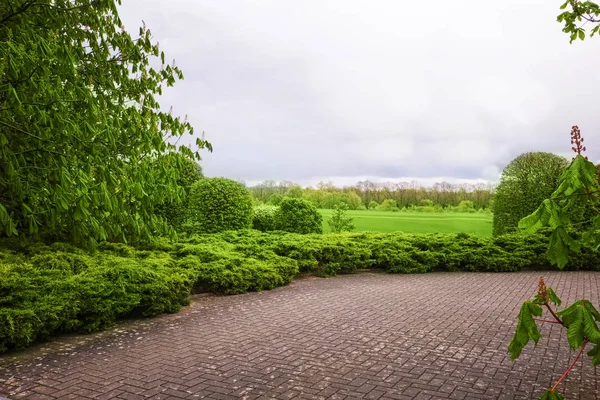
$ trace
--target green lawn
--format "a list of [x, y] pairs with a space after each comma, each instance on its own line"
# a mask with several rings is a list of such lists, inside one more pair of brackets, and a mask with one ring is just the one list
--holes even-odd
[[[490, 237], [492, 233], [492, 216], [488, 214], [444, 213], [395, 212], [373, 211], [348, 211], [347, 215], [354, 217], [355, 232], [367, 231], [384, 232], [402, 231], [412, 233], [453, 233], [464, 232], [474, 234], [483, 237]], [[327, 222], [334, 210], [321, 209], [320, 211], [323, 216], [323, 226], [325, 234], [331, 230]]]

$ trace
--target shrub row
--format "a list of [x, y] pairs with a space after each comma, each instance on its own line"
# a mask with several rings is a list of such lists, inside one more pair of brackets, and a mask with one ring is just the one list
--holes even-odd
[[0, 253], [0, 353], [12, 348], [20, 348], [61, 333], [98, 331], [113, 325], [118, 319], [176, 312], [186, 305], [191, 292], [206, 292], [232, 294], [269, 289], [289, 283], [298, 272], [297, 262], [270, 252], [258, 254], [254, 257], [235, 251], [235, 246], [215, 237], [207, 236], [202, 245], [159, 243], [153, 244], [151, 249], [137, 249], [121, 244], [106, 244], [93, 254], [61, 243], [50, 246], [35, 245], [29, 248], [26, 253], [15, 253], [2, 242]]
[[[519, 234], [510, 234], [494, 238], [482, 238], [464, 233], [450, 234], [362, 233], [349, 233], [322, 235], [298, 235], [279, 232], [267, 233], [252, 231], [229, 232], [219, 235], [220, 239], [236, 246], [236, 250], [251, 255], [261, 252], [272, 252], [279, 256], [292, 259], [298, 263], [299, 271], [303, 273], [314, 273], [320, 276], [330, 276], [339, 273], [351, 273], [358, 269], [371, 268], [383, 269], [391, 273], [419, 273], [437, 270], [461, 271], [509, 272], [524, 269], [553, 269], [545, 256], [548, 240], [547, 234], [543, 233], [525, 237]], [[572, 254], [567, 269], [581, 269], [600, 270], [600, 252], [585, 248], [578, 254]]]
[[[328, 276], [364, 268], [379, 268], [391, 273], [418, 273], [436, 270], [463, 271], [514, 271], [525, 268], [551, 268], [545, 257], [547, 237], [541, 234], [524, 238], [516, 233], [495, 238], [480, 238], [464, 234], [447, 235], [435, 234], [372, 233], [319, 235], [313, 234], [304, 235], [279, 232], [264, 233], [248, 230], [192, 237], [177, 242], [161, 241], [142, 247], [135, 248], [121, 244], [104, 244], [94, 254], [60, 243], [49, 246], [33, 245], [24, 252], [7, 242], [0, 243], [0, 292], [0, 352], [13, 348], [19, 348], [60, 333], [97, 331], [113, 325], [117, 319], [138, 316], [151, 316], [166, 312], [176, 312], [187, 303], [190, 293], [201, 292], [232, 294], [269, 289], [290, 283], [299, 272]], [[572, 255], [568, 268], [600, 270], [600, 258], [597, 251], [583, 249], [581, 253]]]

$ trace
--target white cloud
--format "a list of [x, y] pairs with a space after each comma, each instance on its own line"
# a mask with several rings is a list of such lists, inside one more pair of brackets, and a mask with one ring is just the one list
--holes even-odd
[[[556, 20], [559, 7], [544, 0], [508, 0], [501, 2], [432, 0], [426, 3], [385, 1], [371, 2], [353, 0], [288, 2], [273, 0], [247, 1], [177, 0], [130, 0], [120, 9], [127, 28], [134, 32], [143, 18], [169, 58], [175, 58], [187, 77], [162, 96], [166, 109], [172, 104], [177, 114], [188, 114], [197, 131], [205, 131], [216, 152], [205, 156], [205, 173], [249, 181], [269, 179], [312, 182], [328, 176], [340, 184], [357, 181], [366, 176], [383, 180], [414, 178], [425, 183], [433, 179], [494, 180], [510, 160], [525, 151], [568, 152], [570, 127], [578, 123], [590, 145], [599, 126], [595, 104], [600, 82], [595, 76], [600, 54], [594, 51], [598, 38], [570, 45]], [[590, 159], [600, 159], [599, 144], [590, 147]]]

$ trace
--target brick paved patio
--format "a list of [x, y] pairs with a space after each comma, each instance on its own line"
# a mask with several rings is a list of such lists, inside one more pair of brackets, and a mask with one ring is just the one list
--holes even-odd
[[[539, 272], [524, 272], [511, 274], [441, 273], [413, 275], [362, 274], [325, 279], [310, 278], [297, 281], [290, 286], [266, 292], [227, 297], [201, 297], [179, 314], [123, 324], [113, 330], [96, 335], [63, 337], [51, 343], [0, 358], [0, 397], [42, 399], [198, 399], [268, 398], [287, 399], [532, 399], [560, 376], [573, 356], [557, 325], [544, 326], [541, 332], [545, 335], [537, 349], [529, 346], [516, 363], [509, 361], [506, 348], [512, 336], [516, 315], [521, 303], [535, 291]], [[547, 281], [564, 300], [572, 301], [585, 295], [598, 305], [599, 273], [543, 273]], [[595, 399], [600, 390], [600, 377], [585, 357], [561, 388], [568, 399]], [[543, 363], [551, 366], [550, 372], [542, 368]]]

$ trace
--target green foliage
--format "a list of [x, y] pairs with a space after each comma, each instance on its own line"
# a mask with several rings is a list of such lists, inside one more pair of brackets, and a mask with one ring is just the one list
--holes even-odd
[[378, 209], [376, 208], [380, 205], [375, 201], [370, 201], [368, 207], [371, 210]]
[[545, 322], [550, 322], [562, 325], [567, 331], [567, 339], [570, 347], [579, 352], [572, 364], [554, 386], [543, 394], [541, 398], [563, 398], [555, 390], [576, 362], [588, 343], [596, 344], [594, 348], [587, 353], [592, 359], [592, 365], [600, 365], [600, 330], [597, 324], [600, 320], [600, 314], [588, 300], [578, 300], [568, 307], [557, 313], [552, 310], [551, 303], [560, 307], [561, 301], [552, 288], [546, 287], [544, 280], [540, 277], [538, 288], [538, 292], [534, 297], [533, 301], [527, 301], [522, 305], [513, 339], [508, 348], [512, 361], [519, 357], [524, 347], [532, 340], [537, 343], [541, 336], [534, 317], [542, 317], [542, 306], [546, 307], [553, 319], [540, 321]]
[[328, 219], [328, 223], [332, 232], [334, 233], [349, 232], [354, 229], [353, 218], [346, 215], [349, 208], [346, 203], [341, 203], [335, 207], [332, 217]]
[[380, 211], [399, 211], [397, 204], [395, 200], [387, 199], [386, 198], [376, 209]]
[[191, 185], [187, 219], [185, 229], [192, 233], [213, 233], [228, 230], [234, 230], [250, 228], [252, 224], [253, 214], [253, 205], [251, 196], [247, 189], [241, 184], [232, 180], [224, 178], [206, 178]]
[[303, 197], [303, 189], [299, 186], [293, 186], [286, 191], [285, 196], [285, 197], [298, 198], [298, 199]]
[[[147, 158], [177, 149], [166, 138], [194, 132], [189, 123], [161, 109], [156, 97], [184, 76], [178, 68], [165, 61], [165, 56], [151, 40], [152, 34], [144, 25], [133, 38], [124, 28], [118, 15], [117, 0], [0, 1], [0, 158], [0, 233], [5, 236], [20, 236], [22, 240], [39, 237], [50, 240], [66, 240], [92, 247], [103, 240], [150, 239], [157, 233], [174, 233], [163, 220], [155, 216], [155, 204], [179, 201], [181, 194], [174, 182], [179, 179], [178, 172], [167, 169], [165, 157], [157, 157], [157, 168], [143, 161]], [[199, 148], [212, 148], [201, 137], [195, 142]], [[189, 157], [195, 156], [189, 148], [181, 147]]]
[[106, 252], [93, 256], [74, 249], [67, 252], [59, 250], [55, 246], [35, 248], [30, 255], [25, 256], [3, 253], [0, 269], [3, 278], [0, 282], [0, 352], [10, 348], [20, 348], [60, 332], [90, 332], [100, 330], [112, 325], [116, 319], [131, 316], [150, 316], [165, 312], [175, 312], [188, 302], [191, 281], [185, 273], [170, 269], [170, 256], [153, 253], [140, 257], [125, 258]]
[[356, 193], [352, 192], [344, 193], [346, 192], [325, 192], [321, 197], [317, 199], [313, 199], [312, 203], [317, 207], [325, 209], [335, 209], [335, 207], [343, 203], [347, 205], [349, 209], [354, 210], [358, 209], [362, 205], [362, 201], [360, 197]]
[[515, 360], [521, 354], [522, 350], [527, 344], [531, 340], [537, 343], [541, 337], [535, 321], [533, 317], [542, 317], [542, 308], [537, 304], [527, 300], [522, 306], [518, 316], [518, 321], [515, 334], [508, 348], [510, 353], [511, 360]]
[[288, 198], [284, 198], [281, 203], [276, 213], [275, 217], [277, 229], [284, 231], [304, 234], [313, 233], [322, 233], [322, 216], [314, 206], [304, 199]]
[[283, 199], [283, 196], [277, 193], [275, 193], [270, 196], [268, 200], [268, 204], [275, 206], [281, 205], [280, 204]]
[[551, 194], [557, 186], [562, 172], [568, 164], [565, 158], [549, 153], [537, 152], [522, 154], [509, 163], [503, 171], [501, 178], [494, 197], [493, 234], [498, 235], [515, 231], [520, 220], [535, 210], [541, 202]]
[[567, 331], [568, 343], [572, 349], [578, 349], [582, 347], [587, 340], [595, 344], [600, 344], [600, 330], [595, 322], [600, 321], [600, 315], [598, 312], [588, 300], [577, 301], [567, 308], [559, 312], [558, 316], [562, 318], [563, 324]]
[[[584, 40], [587, 32], [590, 38], [597, 34], [600, 28], [600, 6], [596, 3], [591, 1], [567, 0], [561, 5], [560, 10], [567, 10], [558, 14], [557, 21], [563, 25], [563, 31], [569, 35], [571, 43], [577, 39]], [[593, 23], [586, 27], [591, 29], [587, 31], [585, 26], [588, 22]]]
[[[316, 188], [310, 187], [304, 187], [302, 197], [321, 209], [332, 209], [337, 204], [344, 202], [349, 205], [350, 210], [358, 210], [363, 204], [367, 209], [370, 202], [382, 203], [386, 199], [395, 200], [398, 208], [414, 206], [418, 206], [423, 199], [430, 199], [436, 205], [442, 208], [455, 207], [463, 200], [473, 201], [475, 209], [483, 208], [487, 209], [491, 206], [493, 191], [492, 185], [486, 184], [452, 184], [445, 182], [437, 183], [432, 187], [416, 187], [408, 182], [396, 183], [379, 183], [364, 181], [348, 187], [340, 188], [330, 183], [319, 183]], [[265, 204], [273, 194], [283, 195], [292, 188], [300, 185], [285, 181], [278, 183], [269, 179], [249, 188], [254, 198]]]
[[[522, 219], [519, 223], [519, 227], [529, 234], [534, 233], [543, 227], [548, 226], [553, 230], [548, 247], [548, 256], [550, 260], [561, 268], [565, 266], [569, 259], [569, 251], [577, 252], [581, 249], [579, 241], [567, 232], [567, 228], [572, 224], [570, 209], [579, 205], [580, 198], [585, 198], [595, 208], [600, 202], [597, 195], [600, 189], [596, 167], [583, 156], [577, 155], [562, 175], [558, 188], [551, 194], [551, 198], [544, 200], [538, 208], [530, 215]], [[600, 215], [596, 214], [591, 220], [586, 231], [581, 235], [582, 242], [591, 247], [597, 247], [600, 242]]]
[[[189, 293], [208, 292], [223, 294], [233, 294], [256, 290], [265, 290], [287, 284], [300, 272], [326, 276], [342, 273], [351, 273], [363, 268], [379, 268], [391, 273], [421, 273], [438, 270], [503, 272], [529, 268], [550, 268], [545, 255], [547, 235], [542, 231], [529, 236], [514, 234], [491, 238], [480, 238], [466, 234], [347, 233], [323, 235], [245, 230], [190, 237], [174, 242], [163, 239], [136, 248], [117, 243], [102, 243], [94, 254], [60, 243], [50, 246], [31, 244], [26, 251], [7, 241], [1, 242], [0, 260], [0, 349], [23, 347], [60, 333], [97, 331], [112, 325], [117, 319], [135, 316], [150, 316], [165, 312], [175, 312], [187, 304]], [[581, 253], [570, 253], [569, 268], [600, 270], [600, 253], [583, 245]], [[593, 311], [585, 309], [567, 315], [579, 313], [598, 321]]]
[[541, 400], [564, 400], [564, 397], [560, 394], [552, 390], [549, 390], [545, 391], [541, 398]]
[[292, 259], [276, 255], [272, 250], [228, 243], [229, 236], [216, 236], [194, 237], [180, 243], [157, 242], [142, 250], [119, 244], [102, 244], [95, 253], [90, 253], [59, 243], [49, 246], [39, 245], [29, 246], [27, 253], [17, 253], [7, 250], [0, 250], [0, 347], [0, 353], [8, 349], [25, 347], [36, 341], [44, 340], [59, 333], [99, 331], [113, 325], [117, 319], [139, 316], [148, 316], [179, 311], [182, 306], [188, 304], [189, 293], [204, 292], [230, 294], [269, 289], [289, 283], [298, 272], [298, 263]]
[[274, 206], [264, 205], [266, 206], [259, 206], [254, 208], [254, 212], [252, 225], [253, 229], [265, 232], [269, 231], [273, 231], [277, 229], [276, 219], [276, 215], [278, 208]]
[[466, 200], [462, 200], [457, 207], [457, 212], [464, 212], [471, 213], [475, 212], [474, 204], [472, 201]]
[[[178, 231], [182, 231], [185, 219], [188, 214], [188, 203], [191, 186], [196, 182], [203, 178], [202, 168], [195, 159], [188, 157], [181, 153], [169, 153], [165, 167], [174, 171], [168, 171], [179, 174], [179, 177], [175, 183], [178, 189], [182, 192], [181, 201], [166, 201], [156, 206], [156, 214], [163, 218], [173, 227]], [[154, 168], [161, 168], [155, 162]], [[154, 190], [160, 190], [159, 187]]]

